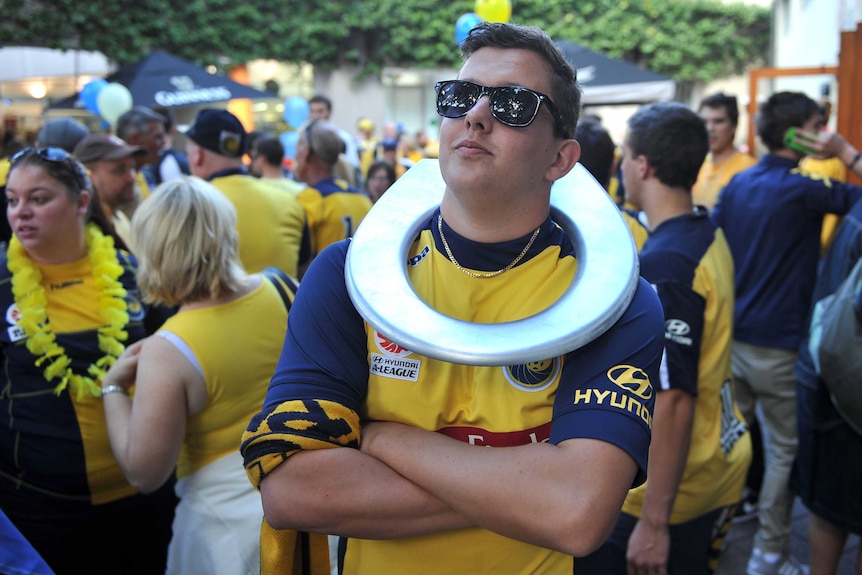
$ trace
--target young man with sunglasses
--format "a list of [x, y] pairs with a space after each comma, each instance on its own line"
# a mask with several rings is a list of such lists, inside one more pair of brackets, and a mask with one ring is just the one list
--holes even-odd
[[[436, 573], [572, 574], [573, 557], [596, 549], [610, 533], [628, 489], [644, 482], [654, 393], [664, 336], [662, 311], [655, 293], [642, 279], [629, 308], [611, 329], [579, 350], [532, 363], [495, 367], [458, 365], [418, 354], [397, 345], [363, 321], [346, 292], [344, 270], [348, 241], [330, 246], [313, 262], [298, 292], [282, 354], [262, 411], [249, 425], [242, 447], [250, 480], [260, 485], [267, 521], [274, 527], [341, 535], [340, 565], [344, 573]], [[571, 240], [549, 217], [551, 186], [577, 163], [580, 145], [572, 138], [580, 104], [575, 74], [548, 36], [536, 28], [484, 22], [461, 44], [465, 60], [458, 79], [438, 84], [437, 110], [441, 116], [440, 167], [445, 185], [441, 207], [433, 212], [408, 250], [412, 286], [429, 305], [451, 317], [474, 322], [499, 323], [532, 316], [559, 298], [574, 278], [577, 265]]]

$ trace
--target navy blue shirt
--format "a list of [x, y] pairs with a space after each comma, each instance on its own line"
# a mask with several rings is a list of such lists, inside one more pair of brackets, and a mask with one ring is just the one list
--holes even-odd
[[[818, 277], [811, 303], [812, 309], [815, 302], [834, 293], [849, 274], [862, 254], [862, 202], [858, 202], [846, 216], [839, 227], [828, 252], [820, 263]], [[797, 376], [800, 382], [810, 388], [816, 388], [818, 379], [808, 347], [807, 337], [800, 347], [797, 368]], [[805, 325], [807, 334], [810, 320]], [[857, 298], [857, 311], [860, 307], [860, 303]]]
[[819, 255], [822, 218], [825, 213], [845, 214], [862, 196], [862, 188], [834, 181], [818, 175], [802, 175], [796, 161], [770, 154], [763, 157], [758, 164], [735, 175], [721, 193], [712, 214], [713, 221], [723, 229], [734, 260], [736, 298], [734, 318], [734, 339], [754, 345], [796, 350], [806, 333], [806, 322], [813, 292]]

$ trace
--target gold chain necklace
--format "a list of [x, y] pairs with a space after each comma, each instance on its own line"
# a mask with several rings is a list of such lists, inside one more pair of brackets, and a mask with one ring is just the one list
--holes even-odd
[[530, 249], [540, 232], [541, 226], [534, 231], [531, 237], [526, 245], [517, 257], [509, 264], [503, 268], [494, 272], [480, 273], [469, 270], [465, 268], [456, 260], [448, 243], [445, 237], [442, 226], [442, 215], [438, 215], [438, 231], [440, 236], [448, 258], [458, 270], [467, 275], [474, 278], [490, 278], [498, 276], [508, 271], [520, 262]]

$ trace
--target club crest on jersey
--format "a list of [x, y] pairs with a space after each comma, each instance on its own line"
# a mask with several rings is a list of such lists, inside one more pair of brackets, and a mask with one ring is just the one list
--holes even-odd
[[129, 320], [133, 322], [139, 322], [143, 320], [145, 315], [145, 310], [140, 300], [138, 299], [137, 294], [127, 290], [127, 294], [125, 299], [127, 306], [127, 311], [129, 316]]
[[374, 335], [374, 340], [377, 347], [382, 353], [370, 353], [370, 359], [369, 370], [371, 375], [413, 381], [418, 381], [421, 364], [420, 360], [408, 358], [413, 352], [395, 343], [375, 330]]
[[18, 326], [18, 322], [20, 321], [21, 315], [20, 311], [15, 302], [7, 308], [6, 317], [6, 322], [11, 326], [7, 328], [7, 332], [10, 342], [16, 342], [26, 338], [26, 334], [22, 328]]
[[561, 361], [559, 357], [523, 364], [504, 366], [502, 368], [507, 381], [519, 390], [533, 392], [544, 390], [556, 380], [561, 370]]

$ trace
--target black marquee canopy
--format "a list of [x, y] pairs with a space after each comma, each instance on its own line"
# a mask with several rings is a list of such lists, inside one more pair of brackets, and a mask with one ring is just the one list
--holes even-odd
[[664, 100], [673, 100], [676, 87], [673, 79], [622, 60], [612, 58], [570, 41], [561, 40], [556, 42], [564, 54], [568, 62], [577, 69], [578, 82], [583, 91], [582, 104], [589, 105], [636, 104]]
[[[140, 60], [122, 67], [104, 79], [110, 83], [119, 83], [127, 87], [132, 95], [134, 105], [150, 106], [159, 105], [167, 107], [194, 106], [226, 101], [237, 98], [258, 99], [279, 97], [274, 94], [262, 91], [234, 81], [222, 75], [212, 74], [192, 63], [164, 51], [155, 51]], [[50, 105], [51, 109], [84, 108], [77, 94]]]

